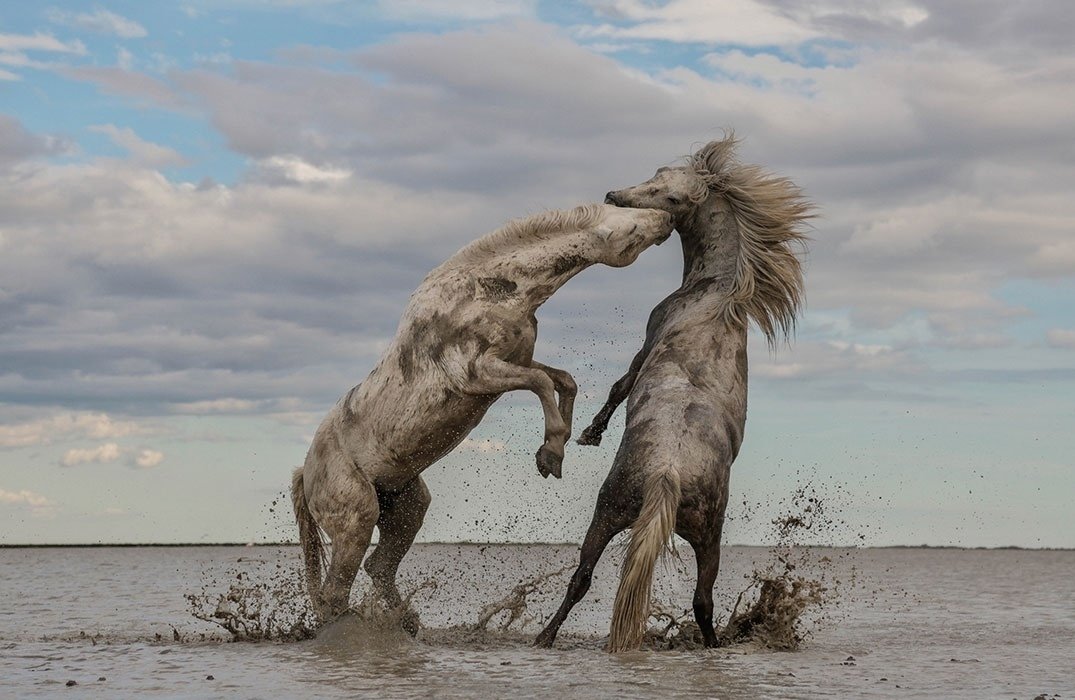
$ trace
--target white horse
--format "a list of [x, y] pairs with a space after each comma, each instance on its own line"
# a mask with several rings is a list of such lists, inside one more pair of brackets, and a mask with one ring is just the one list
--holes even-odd
[[[318, 427], [304, 464], [293, 476], [292, 498], [304, 554], [308, 589], [319, 617], [328, 620], [347, 609], [350, 591], [376, 525], [380, 542], [364, 566], [377, 590], [391, 606], [401, 604], [395, 581], [397, 569], [421, 525], [431, 497], [419, 474], [458, 445], [505, 391], [528, 390], [539, 396], [544, 414], [544, 442], [536, 456], [539, 473], [560, 478], [565, 442], [569, 438], [576, 384], [569, 373], [535, 362], [536, 309], [579, 271], [598, 263], [619, 267], [632, 263], [644, 249], [669, 237], [671, 218], [666, 212], [596, 204], [519, 219], [471, 243], [431, 272], [413, 293], [395, 337], [367, 379], [344, 395]], [[331, 556], [323, 583], [321, 571], [325, 561], [322, 532], [331, 539]]]
[[741, 447], [746, 417], [747, 385], [747, 324], [752, 319], [773, 345], [777, 336], [789, 334], [799, 309], [803, 282], [800, 263], [791, 246], [805, 240], [801, 227], [812, 207], [789, 180], [768, 175], [758, 167], [737, 164], [734, 157], [735, 140], [731, 137], [702, 146], [683, 167], [660, 168], [654, 177], [638, 186], [607, 193], [606, 202], [624, 206], [661, 208], [672, 214], [684, 250], [683, 284], [651, 312], [643, 347], [624, 376], [613, 385], [608, 401], [579, 439], [580, 444], [598, 444], [613, 412], [627, 398], [626, 429], [610, 473], [603, 483], [575, 572], [561, 606], [534, 643], [549, 647], [569, 612], [590, 587], [592, 572], [606, 546], [614, 536], [630, 526], [631, 536], [615, 602], [609, 641], [610, 652], [639, 648], [649, 614], [651, 582], [656, 559], [675, 532], [688, 541], [696, 553], [697, 571], [694, 612], [706, 645], [715, 646], [712, 591], [720, 560], [720, 546], [732, 463]]

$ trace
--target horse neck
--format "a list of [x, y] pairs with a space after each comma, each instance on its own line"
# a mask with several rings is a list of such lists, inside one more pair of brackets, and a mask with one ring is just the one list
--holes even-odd
[[740, 241], [738, 225], [727, 201], [720, 194], [710, 194], [687, 221], [677, 224], [684, 255], [683, 288], [704, 282], [716, 292], [723, 293], [731, 291], [736, 278], [740, 248]]
[[541, 240], [526, 247], [497, 255], [482, 266], [482, 275], [509, 281], [515, 285], [515, 292], [532, 311], [540, 306], [556, 291], [577, 274], [596, 262], [596, 254], [586, 231], [577, 231]]

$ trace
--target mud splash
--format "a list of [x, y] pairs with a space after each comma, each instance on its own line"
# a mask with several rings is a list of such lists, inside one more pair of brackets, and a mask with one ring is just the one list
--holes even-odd
[[[802, 616], [810, 607], [824, 605], [827, 589], [818, 581], [799, 576], [785, 575], [771, 577], [756, 573], [753, 582], [739, 594], [726, 622], [717, 626], [718, 647], [745, 645], [777, 651], [791, 651], [797, 649], [807, 635], [801, 624]], [[658, 606], [650, 615], [659, 623], [648, 631], [644, 643], [644, 647], [655, 650], [692, 650], [705, 648], [700, 629], [689, 611], [678, 615]], [[749, 602], [741, 609], [744, 599]]]
[[[381, 640], [378, 644], [417, 642], [430, 645], [479, 647], [530, 642], [528, 628], [556, 604], [565, 584], [561, 576], [575, 565], [575, 556], [557, 557], [540, 573], [518, 579], [511, 587], [496, 593], [493, 581], [502, 579], [505, 561], [475, 563], [498, 578], [476, 578], [470, 593], [479, 593], [463, 616], [444, 615], [445, 606], [452, 611], [457, 593], [438, 593], [432, 597], [435, 624], [423, 627], [410, 602], [418, 593], [436, 591], [438, 579], [450, 590], [458, 572], [443, 564], [429, 567], [416, 579], [402, 606], [391, 610], [368, 590], [341, 620], [320, 628], [310, 608], [299, 563], [270, 566], [253, 558], [241, 557], [230, 570], [215, 572], [215, 583], [203, 586], [200, 594], [186, 596], [193, 618], [216, 625], [233, 641], [295, 641], [319, 637], [325, 640], [337, 638], [353, 649], [359, 637]], [[855, 568], [840, 560], [853, 554], [845, 545], [859, 538], [839, 516], [847, 489], [809, 474], [800, 475], [800, 486], [781, 500], [742, 505], [734, 519], [760, 519], [769, 530], [767, 538], [773, 545], [747, 569], [741, 584], [718, 579], [718, 589], [724, 590], [715, 625], [721, 646], [740, 649], [794, 650], [818, 628], [838, 618], [839, 604], [856, 582]], [[704, 645], [691, 611], [682, 609], [682, 594], [672, 594], [675, 584], [662, 595], [655, 586], [653, 611], [646, 646], [651, 649], [697, 649]], [[666, 557], [665, 562], [679, 581], [694, 580], [693, 562]], [[571, 646], [601, 647], [602, 638], [591, 633], [572, 641]], [[474, 609], [483, 592], [494, 600]], [[486, 557], [484, 545], [476, 551]], [[355, 594], [362, 596], [362, 583]]]
[[[391, 606], [371, 591], [367, 591], [360, 601], [335, 620], [323, 625], [317, 619], [309, 602], [302, 573], [297, 567], [290, 569], [277, 563], [273, 573], [255, 565], [254, 569], [233, 569], [228, 573], [235, 578], [224, 592], [210, 592], [215, 583], [205, 583], [200, 593], [186, 595], [191, 615], [196, 619], [216, 625], [229, 634], [229, 642], [291, 642], [317, 638], [355, 641], [359, 637], [386, 640], [402, 635], [409, 642], [421, 628], [419, 616], [412, 606], [412, 600], [420, 593], [437, 589], [437, 582], [430, 578], [406, 590], [399, 606]], [[250, 564], [251, 560], [240, 559], [238, 563]], [[176, 641], [189, 641], [177, 636]]]
[[[845, 493], [839, 484], [820, 484], [813, 473], [780, 503], [777, 516], [769, 520], [771, 545], [766, 560], [755, 564], [746, 585], [739, 593], [722, 621], [715, 621], [719, 647], [758, 648], [779, 651], [794, 651], [820, 626], [835, 619], [841, 600], [858, 584], [856, 566], [835, 561], [829, 554], [841, 559], [849, 555], [845, 542], [864, 540], [864, 535], [852, 533], [847, 523], [837, 515]], [[673, 612], [666, 606], [655, 605], [651, 618], [655, 623], [647, 633], [645, 644], [649, 649], [703, 649], [702, 636], [691, 611]], [[744, 502], [739, 519], [756, 518], [763, 505]], [[834, 549], [824, 554], [826, 546]]]
[[203, 584], [200, 594], [185, 594], [192, 617], [217, 625], [230, 635], [230, 641], [297, 641], [314, 637], [317, 629], [316, 619], [307, 599], [304, 583], [297, 568], [289, 570], [277, 563], [274, 571], [265, 571], [264, 561], [240, 558], [237, 562], [248, 566], [229, 570], [233, 580], [224, 593], [209, 592], [215, 582]]
[[411, 603], [420, 592], [435, 591], [438, 585], [434, 579], [426, 579], [403, 594], [401, 603], [396, 606], [388, 605], [382, 598], [371, 591], [366, 593], [360, 602], [338, 617], [315, 631], [317, 643], [334, 647], [336, 652], [391, 648], [414, 643], [415, 637], [422, 629], [419, 617]]
[[530, 646], [533, 640], [532, 633], [524, 632], [525, 628], [538, 618], [528, 611], [528, 597], [541, 590], [554, 579], [573, 568], [574, 564], [568, 564], [559, 568], [522, 579], [505, 596], [481, 607], [475, 622], [441, 628], [422, 628], [417, 637], [420, 642], [430, 645], [474, 649], [490, 648], [498, 646]]
[[568, 564], [554, 571], [544, 573], [523, 581], [516, 585], [508, 595], [499, 600], [483, 606], [474, 629], [479, 630], [487, 629], [493, 618], [506, 612], [499, 626], [499, 631], [505, 631], [518, 620], [522, 619], [521, 629], [536, 619], [527, 613], [527, 597], [533, 593], [551, 579], [560, 575], [571, 569], [572, 565]]

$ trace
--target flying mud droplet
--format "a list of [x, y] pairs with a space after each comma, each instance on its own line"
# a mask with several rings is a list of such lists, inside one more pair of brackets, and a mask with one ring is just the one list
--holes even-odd
[[[811, 471], [802, 483], [780, 503], [777, 516], [771, 519], [769, 537], [772, 542], [764, 562], [755, 564], [746, 586], [737, 596], [724, 622], [717, 624], [718, 647], [741, 645], [772, 650], [788, 651], [796, 649], [813, 631], [830, 619], [826, 617], [858, 583], [857, 568], [846, 560], [854, 551], [842, 545], [856, 540], [848, 525], [838, 514], [845, 499], [844, 487], [834, 483], [822, 483]], [[649, 649], [699, 649], [704, 646], [701, 634], [690, 610], [677, 615], [667, 607], [655, 604], [651, 617], [656, 623], [647, 633], [645, 644]], [[764, 511], [763, 505], [744, 502], [739, 520], [750, 520]]]
[[[572, 569], [574, 565], [570, 563], [556, 569], [537, 574], [516, 584], [508, 594], [481, 607], [478, 613], [476, 622], [437, 629], [423, 628], [418, 637], [420, 642], [440, 646], [463, 646], [469, 648], [499, 643], [529, 645], [532, 640], [531, 634], [522, 631], [537, 618], [527, 610], [528, 598], [538, 591], [546, 595], [553, 587], [552, 581]], [[499, 621], [494, 630], [489, 628], [494, 620]], [[511, 628], [518, 622], [517, 628]]]
[[505, 631], [518, 620], [522, 619], [521, 629], [534, 620], [533, 616], [527, 614], [526, 598], [549, 580], [562, 574], [571, 568], [570, 564], [557, 570], [536, 576], [515, 586], [509, 594], [501, 599], [483, 606], [474, 629], [479, 630], [485, 630], [493, 618], [503, 612], [507, 613], [499, 627], [499, 631]]
[[[247, 567], [230, 569], [227, 573], [232, 582], [224, 593], [210, 593], [211, 583], [204, 584], [201, 593], [185, 595], [193, 618], [218, 625], [229, 634], [231, 641], [294, 641], [312, 638], [316, 630], [315, 617], [309, 605], [301, 573], [297, 567], [286, 569], [278, 564], [273, 572], [266, 571], [268, 563], [256, 559], [240, 558], [236, 563]], [[175, 641], [183, 641], [178, 631], [173, 627]]]

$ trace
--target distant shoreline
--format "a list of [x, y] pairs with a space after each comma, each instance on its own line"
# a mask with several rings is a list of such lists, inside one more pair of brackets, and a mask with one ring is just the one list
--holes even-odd
[[[8, 544], [0, 543], [0, 549], [46, 549], [69, 548], [184, 548], [207, 547], [297, 547], [299, 543], [286, 541], [249, 543], [235, 542], [191, 543], [58, 543], [36, 544]], [[894, 545], [872, 546], [850, 545], [796, 545], [816, 549], [848, 549], [883, 550], [892, 549], [927, 550], [1002, 551], [1075, 551], [1073, 547], [1028, 547], [1014, 546], [968, 547], [953, 545]], [[417, 542], [416, 545], [463, 546], [579, 546], [577, 542], [474, 542], [470, 541], [448, 542]], [[773, 545], [755, 545], [730, 543], [722, 546], [763, 549], [769, 548]]]

